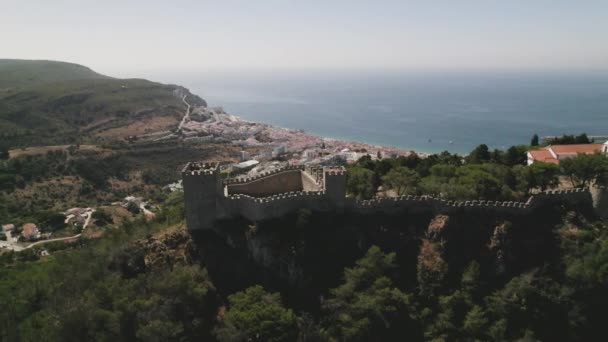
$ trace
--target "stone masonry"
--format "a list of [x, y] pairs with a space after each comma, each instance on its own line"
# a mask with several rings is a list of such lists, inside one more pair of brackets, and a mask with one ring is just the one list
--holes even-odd
[[430, 210], [436, 213], [448, 214], [460, 212], [477, 212], [481, 211], [512, 215], [527, 214], [543, 204], [552, 203], [563, 203], [592, 205], [599, 216], [608, 215], [608, 190], [601, 187], [589, 189], [575, 189], [548, 191], [532, 196], [525, 202], [505, 202], [480, 200], [466, 201], [448, 201], [429, 196], [405, 196], [390, 198], [377, 198], [369, 200], [356, 200], [346, 196], [346, 173], [344, 167], [292, 166], [244, 179], [222, 179], [219, 174], [219, 163], [188, 163], [182, 171], [187, 225], [190, 230], [213, 229], [215, 220], [242, 217], [252, 221], [257, 221], [279, 217], [302, 208], [321, 212], [392, 213]]

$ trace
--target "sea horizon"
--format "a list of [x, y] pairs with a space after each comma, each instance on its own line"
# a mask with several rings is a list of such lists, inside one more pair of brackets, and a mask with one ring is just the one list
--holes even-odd
[[201, 97], [212, 107], [221, 106], [228, 112], [249, 121], [260, 122], [293, 129], [301, 129], [313, 134], [328, 138], [362, 142], [374, 145], [394, 147], [418, 152], [437, 153], [445, 150], [455, 153], [466, 154], [479, 144], [486, 144], [491, 148], [505, 149], [512, 145], [527, 144], [534, 133], [542, 136], [586, 133], [590, 135], [608, 135], [608, 72], [590, 71], [568, 71], [564, 72], [544, 71], [414, 72], [393, 73], [389, 72], [281, 72], [271, 73], [267, 71], [234, 72], [149, 72], [149, 79], [183, 85]]

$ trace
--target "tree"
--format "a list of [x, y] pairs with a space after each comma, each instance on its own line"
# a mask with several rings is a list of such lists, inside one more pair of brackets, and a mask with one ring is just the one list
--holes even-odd
[[524, 165], [526, 161], [526, 146], [511, 146], [506, 152], [503, 158], [504, 158], [503, 163], [508, 166]]
[[139, 214], [141, 210], [139, 205], [136, 203], [132, 201], [129, 201], [127, 205], [127, 210], [132, 213], [135, 214]]
[[96, 211], [92, 213], [92, 219], [94, 219], [96, 225], [101, 227], [102, 226], [113, 223], [113, 219], [111, 215], [106, 211], [102, 209], [97, 209]]
[[466, 165], [457, 169], [457, 178], [456, 183], [474, 192], [474, 197], [484, 199], [494, 199], [501, 198], [503, 184], [505, 185], [507, 170], [504, 166], [496, 164], [475, 164], [473, 165]]
[[4, 146], [0, 146], [0, 160], [4, 160], [9, 159], [9, 151], [8, 147]]
[[473, 163], [475, 164], [487, 162], [491, 160], [491, 154], [490, 154], [488, 146], [484, 144], [482, 144], [477, 147], [468, 155], [467, 160], [469, 163]]
[[66, 226], [65, 221], [65, 215], [57, 212], [49, 211], [43, 211], [36, 214], [37, 220], [42, 228], [45, 230], [55, 231], [63, 228]]
[[585, 187], [590, 185], [597, 181], [602, 181], [608, 173], [608, 157], [598, 153], [593, 154], [579, 154], [575, 157], [562, 160], [560, 164], [563, 171], [570, 179], [573, 185], [580, 187]]
[[485, 327], [488, 321], [485, 317], [485, 313], [480, 306], [475, 305], [471, 310], [467, 313], [463, 323], [463, 330], [471, 336], [479, 337], [484, 333]]
[[477, 289], [479, 285], [480, 269], [480, 264], [476, 261], [472, 261], [469, 265], [464, 271], [461, 278], [461, 287], [464, 293], [465, 293], [469, 296], [473, 295]]
[[216, 337], [221, 341], [294, 341], [297, 335], [297, 318], [291, 309], [286, 309], [281, 303], [281, 299], [279, 293], [267, 293], [261, 286], [257, 285], [235, 294], [228, 296], [229, 306], [220, 325], [215, 331]]
[[560, 169], [558, 165], [540, 162], [536, 162], [531, 165], [517, 169], [523, 179], [522, 180], [526, 185], [526, 194], [531, 189], [538, 188], [542, 191], [555, 187], [559, 184], [559, 179]]
[[554, 145], [563, 144], [588, 144], [592, 142], [585, 133], [581, 134], [577, 136], [571, 135], [564, 135], [560, 137], [556, 137], [550, 140], [548, 144], [556, 144]]
[[420, 181], [420, 177], [418, 175], [415, 171], [408, 168], [399, 166], [392, 169], [382, 178], [383, 184], [387, 187], [396, 191], [398, 196], [400, 196], [406, 193], [414, 193]]
[[346, 187], [348, 192], [360, 199], [368, 199], [374, 196], [376, 191], [374, 184], [374, 173], [366, 168], [358, 167], [353, 167], [348, 170], [347, 177], [347, 182]]
[[403, 330], [403, 324], [411, 320], [409, 311], [410, 297], [394, 286], [392, 280], [386, 276], [388, 272], [396, 267], [394, 253], [385, 254], [376, 246], [372, 246], [363, 258], [357, 261], [354, 267], [344, 269], [344, 283], [335, 289], [330, 290], [331, 297], [323, 305], [323, 309], [328, 313], [322, 324], [323, 328], [322, 333], [331, 340], [348, 341], [387, 340], [397, 337], [402, 338], [402, 333], [395, 333]]
[[539, 146], [539, 136], [536, 134], [534, 134], [531, 140], [530, 145], [533, 146]]

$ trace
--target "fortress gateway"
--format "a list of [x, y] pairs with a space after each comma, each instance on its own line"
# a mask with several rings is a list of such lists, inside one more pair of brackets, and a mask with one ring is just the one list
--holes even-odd
[[188, 163], [182, 171], [187, 225], [190, 230], [212, 229], [216, 220], [240, 217], [255, 221], [279, 217], [302, 208], [314, 211], [332, 211], [338, 213], [389, 213], [429, 211], [433, 213], [451, 213], [488, 211], [498, 215], [528, 214], [537, 207], [547, 204], [563, 204], [593, 206], [597, 214], [605, 217], [608, 213], [608, 190], [602, 187], [548, 191], [530, 197], [526, 202], [472, 200], [474, 201], [448, 201], [429, 196], [403, 196], [391, 198], [377, 198], [370, 200], [357, 200], [346, 196], [346, 173], [344, 167], [292, 166], [244, 179], [222, 179], [219, 173], [219, 163]]

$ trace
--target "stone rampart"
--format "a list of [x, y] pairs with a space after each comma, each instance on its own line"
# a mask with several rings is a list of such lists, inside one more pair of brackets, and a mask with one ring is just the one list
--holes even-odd
[[[369, 200], [357, 200], [350, 198], [345, 199], [345, 211], [363, 214], [382, 213], [391, 213], [429, 211], [435, 213], [452, 214], [462, 212], [489, 212], [504, 215], [512, 215], [525, 214], [544, 204], [557, 203], [568, 203], [573, 204], [590, 203], [590, 192], [586, 189], [572, 189], [568, 190], [550, 191], [532, 196], [525, 202], [509, 201], [487, 201], [483, 200], [455, 201], [442, 200], [431, 196], [406, 196], [387, 198], [377, 198]], [[279, 217], [302, 208], [324, 212], [336, 209], [335, 205], [327, 194], [322, 191], [299, 191], [259, 198], [241, 194], [230, 195], [223, 201], [221, 218], [241, 216], [253, 221]]]
[[226, 184], [229, 195], [236, 194], [240, 194], [249, 195], [255, 197], [265, 197], [274, 194], [296, 191], [303, 191], [302, 171], [297, 169], [295, 170], [286, 170], [267, 176], [259, 177], [253, 180], [249, 179], [241, 183]]
[[304, 170], [304, 167], [300, 166], [288, 166], [286, 167], [277, 169], [270, 171], [264, 172], [252, 177], [244, 177], [225, 179], [223, 184], [229, 185], [234, 184], [238, 184], [249, 183], [254, 181], [259, 180], [276, 175], [281, 173], [288, 172], [295, 170]]
[[332, 208], [324, 191], [299, 191], [280, 194], [267, 197], [259, 198], [241, 194], [231, 195], [227, 196], [222, 202], [220, 211], [221, 213], [221, 218], [226, 218], [242, 216], [252, 221], [256, 221], [280, 217], [292, 212], [294, 212], [301, 208], [306, 208], [315, 211], [326, 211]]
[[604, 186], [595, 186], [590, 188], [593, 202], [593, 206], [595, 211], [597, 215], [603, 218], [608, 218], [608, 188]]
[[564, 190], [547, 191], [530, 197], [526, 202], [508, 201], [498, 201], [476, 200], [457, 201], [445, 200], [429, 196], [403, 196], [391, 198], [377, 198], [369, 200], [354, 201], [353, 211], [364, 213], [383, 212], [417, 211], [430, 210], [436, 213], [445, 213], [490, 211], [499, 214], [525, 214], [543, 205], [555, 203], [566, 203], [574, 205], [583, 204], [587, 204], [591, 205], [591, 194], [589, 189], [570, 189]]
[[295, 166], [262, 174], [252, 178], [221, 180], [218, 173], [219, 169], [217, 164], [203, 164], [189, 163], [182, 172], [186, 205], [186, 215], [189, 229], [211, 229], [214, 220], [242, 216], [252, 221], [256, 221], [279, 217], [299, 209], [353, 213], [395, 213], [429, 211], [435, 214], [470, 213], [486, 212], [501, 215], [515, 215], [526, 214], [544, 205], [561, 204], [593, 206], [598, 214], [606, 216], [608, 212], [608, 189], [601, 187], [585, 189], [551, 190], [530, 196], [526, 202], [477, 200], [459, 201], [444, 200], [430, 196], [403, 196], [391, 198], [376, 198], [369, 200], [357, 200], [346, 197], [346, 176], [343, 168], [305, 167]]

